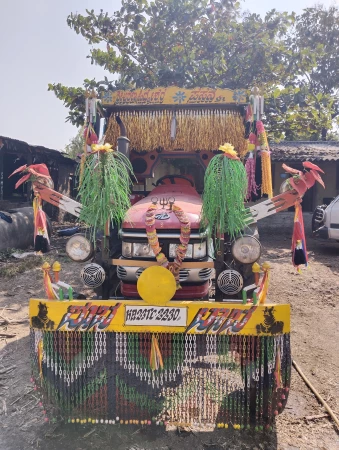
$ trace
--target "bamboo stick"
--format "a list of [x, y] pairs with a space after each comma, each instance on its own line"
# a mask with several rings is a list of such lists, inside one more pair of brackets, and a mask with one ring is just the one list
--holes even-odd
[[335, 415], [333, 411], [323, 398], [321, 396], [318, 391], [317, 391], [309, 380], [304, 374], [298, 365], [293, 359], [292, 363], [294, 367], [306, 384], [311, 390], [318, 400], [324, 407], [335, 423], [339, 430], [339, 421], [337, 417]]

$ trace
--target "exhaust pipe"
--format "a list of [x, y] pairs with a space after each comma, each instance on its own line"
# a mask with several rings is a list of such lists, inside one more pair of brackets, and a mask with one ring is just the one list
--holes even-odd
[[120, 130], [120, 137], [117, 138], [118, 146], [118, 151], [122, 153], [128, 158], [130, 157], [129, 144], [130, 142], [126, 135], [127, 135], [126, 128], [120, 117], [117, 114], [116, 118], [116, 122], [118, 123]]

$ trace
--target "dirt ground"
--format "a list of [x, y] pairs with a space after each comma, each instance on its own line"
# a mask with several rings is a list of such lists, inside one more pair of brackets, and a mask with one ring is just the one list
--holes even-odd
[[[333, 450], [339, 448], [339, 434], [332, 422], [323, 414], [324, 410], [293, 368], [292, 371], [292, 386], [286, 409], [277, 419], [274, 431], [269, 433], [217, 430], [212, 433], [171, 432], [167, 433], [162, 429], [143, 429], [136, 426], [128, 427], [97, 425], [71, 425], [45, 423], [39, 402], [30, 382], [28, 302], [29, 297], [44, 296], [41, 270], [32, 263], [27, 264], [28, 268], [21, 262], [0, 262], [0, 450], [58, 449], [73, 450], [92, 450], [107, 448], [118, 450], [175, 450], [270, 449], [288, 450], [307, 449]], [[270, 260], [272, 268], [272, 277], [269, 297], [271, 302], [280, 303], [289, 302], [292, 307], [292, 356], [313, 384], [339, 417], [339, 386], [338, 382], [339, 366], [338, 294], [339, 286], [339, 244], [321, 243], [308, 238], [308, 249], [310, 253], [310, 267], [299, 276], [292, 266], [289, 249], [291, 237], [278, 228], [279, 233], [265, 233], [260, 236], [264, 248], [262, 260]], [[62, 265], [62, 278], [84, 294], [79, 277], [80, 267], [68, 259], [64, 252], [65, 241], [60, 238], [53, 240], [54, 249], [48, 256], [49, 262], [58, 259]], [[318, 419], [309, 416], [324, 415]], [[14, 336], [6, 339], [5, 334]]]

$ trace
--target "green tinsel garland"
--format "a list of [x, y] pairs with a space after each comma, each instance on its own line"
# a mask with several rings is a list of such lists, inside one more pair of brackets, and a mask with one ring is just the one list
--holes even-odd
[[97, 230], [104, 230], [107, 221], [113, 222], [118, 227], [124, 219], [126, 213], [130, 206], [130, 199], [131, 179], [134, 175], [132, 166], [128, 158], [124, 155], [116, 151], [104, 152], [99, 151], [89, 155], [85, 159], [78, 195], [82, 204], [79, 220], [84, 222], [92, 227], [91, 238], [94, 242]]
[[[206, 170], [204, 182], [203, 204], [201, 218], [201, 223], [202, 227], [207, 227], [209, 237], [216, 236], [227, 233], [232, 239], [245, 228], [245, 213], [244, 200], [246, 196], [247, 188], [247, 178], [246, 171], [240, 160], [236, 159], [231, 159], [224, 154], [219, 154], [212, 158]], [[219, 239], [217, 239], [217, 248], [219, 245]]]

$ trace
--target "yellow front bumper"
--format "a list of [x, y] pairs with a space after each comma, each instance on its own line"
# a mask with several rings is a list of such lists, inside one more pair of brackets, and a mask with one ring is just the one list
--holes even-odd
[[29, 305], [30, 324], [32, 328], [53, 331], [77, 331], [84, 332], [93, 331], [154, 333], [159, 332], [168, 333], [208, 334], [221, 335], [226, 334], [249, 335], [273, 335], [290, 333], [290, 305], [286, 304], [273, 305], [269, 304], [254, 306], [250, 304], [244, 305], [233, 303], [222, 303], [207, 301], [171, 301], [164, 306], [152, 305], [139, 300], [134, 301], [116, 300], [83, 300], [59, 301], [40, 299], [31, 299]]

